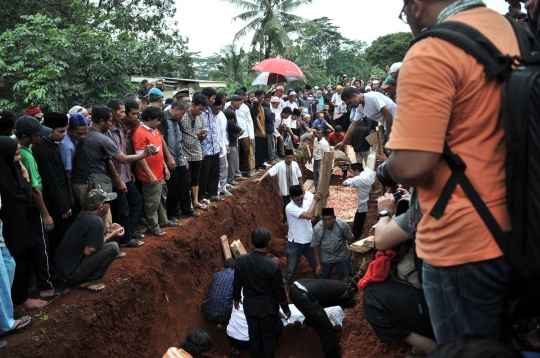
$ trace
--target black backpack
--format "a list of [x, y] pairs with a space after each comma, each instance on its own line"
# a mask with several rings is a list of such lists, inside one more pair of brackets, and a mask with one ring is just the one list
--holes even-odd
[[532, 33], [512, 19], [508, 18], [516, 35], [519, 45], [521, 56], [504, 55], [481, 33], [468, 25], [458, 22], [444, 22], [426, 29], [412, 41], [411, 45], [427, 37], [436, 37], [449, 42], [460, 48], [478, 60], [483, 66], [487, 79], [503, 82], [501, 94], [501, 112], [500, 117], [504, 123], [505, 139], [507, 149], [506, 168], [507, 204], [513, 228], [511, 233], [505, 233], [501, 228], [476, 190], [465, 174], [466, 165], [458, 155], [453, 153], [446, 142], [443, 155], [452, 173], [430, 215], [438, 219], [442, 216], [455, 187], [459, 184], [479, 214], [508, 260], [515, 273], [521, 277], [536, 278], [540, 277], [540, 45], [536, 41]]

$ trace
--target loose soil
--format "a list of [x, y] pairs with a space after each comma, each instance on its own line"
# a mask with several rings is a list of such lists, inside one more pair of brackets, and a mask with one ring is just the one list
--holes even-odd
[[[216, 326], [202, 315], [201, 305], [210, 286], [213, 274], [223, 268], [223, 257], [219, 236], [226, 235], [231, 241], [240, 239], [249, 253], [251, 248], [249, 234], [256, 227], [266, 227], [274, 236], [268, 254], [285, 268], [286, 225], [281, 222], [282, 203], [275, 180], [266, 180], [259, 185], [249, 181], [243, 183], [233, 192], [235, 196], [217, 204], [212, 203], [206, 213], [202, 211], [199, 218], [182, 219], [179, 228], [167, 229], [168, 235], [164, 238], [146, 237], [144, 247], [137, 249], [121, 249], [129, 255], [114, 262], [102, 282], [108, 287], [99, 294], [86, 293], [73, 287], [71, 293], [52, 302], [42, 313], [17, 311], [17, 314], [35, 314], [37, 322], [25, 332], [8, 337], [8, 347], [0, 351], [0, 357], [161, 357], [170, 346], [180, 346], [188, 332], [198, 327], [205, 330], [212, 336], [212, 349], [204, 357], [229, 357], [229, 346], [226, 333], [216, 331]], [[356, 306], [345, 319], [342, 332], [336, 334], [343, 357], [405, 357], [411, 348], [403, 344], [381, 344], [363, 316], [362, 295], [358, 294]], [[276, 357], [322, 357], [322, 345], [314, 330], [285, 329], [276, 346]], [[312, 278], [312, 271], [303, 257], [296, 274], [295, 278]], [[375, 222], [376, 203], [371, 200], [365, 227], [367, 232]], [[360, 265], [364, 259], [371, 260], [374, 254], [363, 255], [353, 253], [354, 266]], [[333, 178], [332, 183], [339, 184], [342, 178]], [[250, 357], [247, 350], [241, 357]]]

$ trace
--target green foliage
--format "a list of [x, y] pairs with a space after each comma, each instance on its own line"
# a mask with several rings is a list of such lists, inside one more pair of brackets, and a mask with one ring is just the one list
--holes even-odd
[[49, 316], [42, 311], [40, 309], [39, 318], [41, 322], [41, 323], [45, 323], [49, 318]]
[[378, 37], [372, 44], [372, 45], [365, 50], [365, 57], [369, 62], [382, 68], [385, 68], [396, 62], [401, 62], [408, 50], [410, 42], [413, 38], [412, 34], [408, 32], [400, 32]]

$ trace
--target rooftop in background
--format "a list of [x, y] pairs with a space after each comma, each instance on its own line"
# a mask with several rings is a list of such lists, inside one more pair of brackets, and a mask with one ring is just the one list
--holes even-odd
[[[173, 98], [173, 90], [175, 85], [179, 85], [181, 89], [184, 88], [188, 88], [190, 97], [192, 96], [194, 92], [200, 92], [204, 88], [208, 87], [219, 88], [226, 88], [226, 82], [220, 81], [215, 81], [192, 79], [186, 79], [165, 77], [139, 76], [135, 76], [131, 75], [131, 81], [135, 82], [140, 84], [145, 79], [151, 82], [157, 82], [161, 83], [161, 79], [165, 80], [166, 89], [162, 92], [165, 98]], [[160, 84], [158, 87], [156, 88], [161, 88]]]

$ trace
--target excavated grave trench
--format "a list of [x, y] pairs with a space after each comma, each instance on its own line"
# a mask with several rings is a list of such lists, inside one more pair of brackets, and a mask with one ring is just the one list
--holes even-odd
[[[203, 212], [199, 218], [181, 219], [181, 226], [169, 230], [166, 238], [147, 237], [143, 248], [123, 250], [129, 254], [124, 258], [115, 261], [102, 281], [107, 287], [103, 293], [91, 294], [75, 289], [65, 297], [56, 300], [40, 314], [35, 312], [37, 321], [28, 331], [7, 338], [9, 347], [0, 351], [0, 357], [161, 357], [170, 346], [179, 346], [189, 331], [196, 328], [203, 328], [212, 336], [212, 349], [205, 357], [229, 357], [229, 345], [225, 332], [217, 332], [214, 324], [208, 321], [201, 312], [201, 305], [210, 286], [213, 274], [222, 269], [223, 257], [219, 237], [226, 234], [231, 242], [239, 238], [249, 253], [250, 249], [249, 234], [256, 227], [266, 227], [274, 237], [269, 249], [269, 256], [279, 262], [283, 271], [285, 263], [286, 225], [281, 222], [282, 203], [275, 181], [267, 180], [258, 185], [250, 181], [242, 183], [233, 196], [218, 204], [211, 204], [208, 212]], [[406, 346], [380, 344], [363, 316], [360, 294], [357, 306], [345, 319], [343, 331], [337, 335], [344, 357], [399, 357], [407, 350]], [[276, 345], [276, 357], [322, 357], [322, 346], [314, 330], [286, 329]], [[297, 278], [312, 277], [308, 264], [303, 258], [296, 273]], [[365, 228], [373, 224], [374, 219], [371, 214]], [[355, 253], [354, 263], [361, 263], [361, 257]], [[248, 350], [241, 356], [250, 357]], [[28, 314], [31, 312], [15, 312], [19, 314]]]

